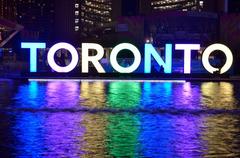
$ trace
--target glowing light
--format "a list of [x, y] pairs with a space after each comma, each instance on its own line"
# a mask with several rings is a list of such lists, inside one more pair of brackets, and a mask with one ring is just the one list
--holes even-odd
[[[123, 43], [121, 44], [120, 44], [115, 47], [114, 48], [111, 53], [110, 57], [110, 61], [113, 68], [120, 73], [131, 73], [135, 71], [139, 66], [141, 62], [141, 54], [137, 48], [133, 45], [128, 43]], [[134, 57], [134, 61], [132, 65], [128, 67], [123, 67], [118, 63], [117, 58], [118, 53], [122, 50], [124, 50], [125, 49], [129, 50], [133, 53]]]
[[[215, 72], [220, 70], [220, 74], [223, 74], [228, 71], [231, 67], [233, 63], [233, 55], [230, 49], [226, 46], [222, 44], [214, 44], [210, 46], [203, 52], [202, 61], [204, 68], [209, 72], [213, 74]], [[226, 62], [224, 66], [220, 69], [221, 68], [216, 68], [212, 66], [211, 65], [209, 61], [209, 56], [210, 56], [212, 52], [217, 51], [217, 50], [221, 51], [225, 54], [226, 58]]]
[[142, 83], [143, 81], [143, 83], [147, 82], [148, 84], [148, 82], [153, 83], [186, 83], [186, 81], [184, 80], [138, 80], [134, 79], [130, 80], [123, 80], [107, 79], [28, 79], [28, 81], [46, 82], [56, 81], [63, 82], [73, 81], [74, 82], [138, 82]]
[[194, 50], [200, 50], [200, 44], [176, 44], [175, 47], [176, 50], [184, 50], [184, 73], [186, 74], [190, 74], [191, 72], [191, 51]]
[[[51, 68], [55, 71], [61, 73], [67, 73], [71, 71], [77, 66], [78, 62], [79, 59], [77, 50], [71, 45], [67, 43], [58, 43], [51, 47], [48, 53], [48, 62]], [[72, 59], [69, 65], [68, 65], [64, 67], [62, 67], [56, 64], [55, 59], [54, 61], [54, 56], [57, 51], [61, 49], [65, 49], [69, 51], [72, 57]]]
[[[80, 97], [85, 100], [84, 106], [91, 108], [103, 108], [107, 105], [103, 104], [106, 102], [105, 90], [105, 86], [104, 82], [82, 82], [81, 85], [81, 90]], [[94, 96], [99, 96], [97, 97], [92, 97]]]
[[[104, 56], [104, 50], [102, 46], [98, 44], [92, 43], [83, 43], [82, 46], [82, 72], [84, 73], [88, 73], [89, 71], [89, 62], [92, 62], [95, 67], [99, 73], [105, 73], [105, 71], [101, 64], [100, 64], [99, 60], [101, 60]], [[97, 54], [94, 56], [89, 56], [89, 50], [96, 50]]]
[[21, 42], [21, 48], [29, 48], [30, 50], [30, 72], [37, 72], [37, 49], [42, 49], [46, 48], [46, 43], [27, 43], [23, 42], [22, 44]]
[[[136, 46], [129, 43], [123, 43], [118, 45], [114, 48], [110, 54], [110, 62], [113, 69], [120, 73], [131, 73], [137, 70], [141, 63], [141, 54]], [[77, 51], [71, 44], [65, 43], [58, 43], [51, 47], [48, 53], [47, 57], [49, 65], [54, 71], [61, 73], [67, 73], [71, 71], [78, 65], [79, 59], [79, 55]], [[233, 63], [233, 55], [230, 49], [226, 46], [222, 44], [213, 44], [206, 49], [203, 53], [202, 60], [203, 65], [206, 70], [211, 73], [218, 71], [222, 74], [228, 71], [231, 67]], [[151, 73], [152, 65], [152, 59], [156, 61], [159, 66], [164, 69], [164, 73], [172, 74], [172, 58], [173, 44], [165, 44], [165, 55], [164, 60], [161, 56], [157, 51], [151, 43], [145, 44], [144, 65], [144, 73]], [[91, 62], [99, 73], [106, 73], [100, 61], [103, 59], [105, 62], [104, 55], [104, 49], [101, 45], [94, 43], [82, 43], [82, 60], [81, 65], [82, 69], [82, 73], [89, 73], [89, 65]], [[184, 74], [191, 74], [191, 51], [196, 50], [200, 50], [200, 44], [176, 44], [175, 46], [176, 50], [184, 50]], [[20, 44], [22, 48], [30, 48], [30, 72], [37, 72], [37, 49], [46, 49], [46, 43], [24, 43], [24, 42]], [[225, 54], [226, 58], [226, 64], [221, 68], [216, 68], [211, 65], [209, 61], [209, 57], [215, 50], [221, 51]], [[59, 49], [65, 49], [71, 53], [72, 59], [70, 63], [66, 66], [61, 66], [56, 63], [54, 56]], [[119, 64], [117, 57], [122, 50], [128, 50], [132, 52], [134, 56], [133, 59], [133, 63], [129, 66], [123, 66]], [[96, 55], [89, 55], [89, 51]]]
[[151, 61], [151, 57], [152, 57], [156, 60], [159, 65], [164, 67], [164, 72], [167, 73], [172, 73], [172, 44], [166, 44], [165, 49], [165, 63], [163, 60], [156, 50], [155, 49], [152, 44], [145, 44], [145, 73], [151, 73], [151, 65], [152, 65]]

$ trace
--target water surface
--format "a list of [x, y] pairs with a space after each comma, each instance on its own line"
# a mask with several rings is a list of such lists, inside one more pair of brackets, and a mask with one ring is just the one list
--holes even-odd
[[167, 83], [133, 82], [75, 82], [71, 81], [31, 82], [21, 83], [7, 80], [5, 81], [0, 81], [0, 157], [15, 157], [19, 158], [32, 157], [42, 158], [71, 157], [100, 157], [154, 157], [158, 158], [179, 157], [187, 158], [196, 157], [240, 157], [240, 108], [239, 104], [240, 98], [240, 84], [236, 83], [221, 82], [217, 83], [209, 82], [200, 83], [196, 82], [177, 83], [165, 82]]

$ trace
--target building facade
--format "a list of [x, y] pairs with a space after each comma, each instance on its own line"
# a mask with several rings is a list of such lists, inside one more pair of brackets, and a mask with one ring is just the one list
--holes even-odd
[[0, 17], [6, 19], [10, 20], [14, 20], [15, 22], [16, 14], [16, 0], [0, 0]]
[[54, 23], [54, 17], [55, 13], [53, 0], [27, 0], [29, 1], [23, 0], [16, 0], [17, 19], [18, 23], [24, 26], [25, 30], [27, 30], [31, 35], [30, 31], [31, 32], [38, 35], [40, 39], [45, 40], [49, 39], [52, 37], [54, 28], [53, 29]]
[[82, 26], [81, 31], [83, 36], [87, 36], [96, 30], [97, 28], [106, 26], [107, 25], [113, 21], [119, 16], [121, 16], [122, 8], [122, 1], [120, 0], [85, 0], [81, 5], [81, 22]]
[[231, 13], [240, 13], [240, 1], [238, 0], [228, 0], [228, 11]]
[[154, 10], [164, 11], [169, 10], [176, 10], [183, 11], [196, 10], [194, 11], [201, 10], [203, 7], [203, 0], [151, 0], [151, 9]]
[[144, 14], [153, 12], [164, 11], [202, 11], [202, 10], [204, 6], [204, 0], [140, 0], [140, 12]]
[[79, 33], [80, 33], [80, 2], [82, 1], [78, 0], [54, 0], [55, 17], [54, 18], [55, 22], [54, 26], [55, 30], [54, 29], [55, 34], [55, 38], [56, 42], [59, 41], [63, 41], [63, 40], [71, 42], [76, 38], [77, 38]]

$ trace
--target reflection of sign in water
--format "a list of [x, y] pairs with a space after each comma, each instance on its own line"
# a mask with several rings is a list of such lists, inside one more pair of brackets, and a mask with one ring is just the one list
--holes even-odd
[[[106, 134], [109, 139], [109, 143], [107, 145], [109, 152], [112, 157], [138, 157], [137, 149], [139, 130], [138, 126], [139, 122], [139, 118], [135, 115], [124, 113], [123, 114], [119, 114], [109, 115], [108, 118], [108, 125], [107, 129]], [[139, 104], [141, 97], [141, 87], [140, 83], [130, 83], [116, 82], [112, 82], [109, 86], [109, 90], [107, 98], [108, 103], [107, 107], [112, 109], [127, 110], [136, 108]]]
[[[144, 62], [144, 73], [152, 73], [152, 58], [158, 63], [159, 67], [163, 68], [165, 73], [172, 74], [172, 64], [173, 48], [173, 44], [166, 44], [165, 49], [165, 59], [162, 58], [152, 44], [145, 44], [144, 60], [142, 55], [137, 47], [129, 43], [122, 43], [114, 47], [110, 55], [110, 61], [112, 68], [116, 71], [120, 73], [132, 73], [136, 71], [139, 67], [143, 59]], [[55, 71], [61, 73], [67, 73], [73, 71], [79, 62], [79, 55], [76, 49], [71, 45], [67, 43], [58, 43], [51, 47], [48, 53], [48, 62], [51, 68]], [[233, 55], [230, 49], [226, 46], [222, 44], [214, 44], [206, 48], [202, 55], [202, 63], [204, 67], [209, 73], [213, 73], [217, 72], [220, 74], [226, 73], [231, 67], [233, 63]], [[89, 73], [89, 64], [91, 63], [96, 69], [100, 73], [107, 73], [103, 67], [100, 62], [104, 57], [104, 49], [101, 45], [94, 43], [82, 43], [82, 55], [81, 59], [82, 69], [82, 73]], [[199, 51], [201, 47], [200, 44], [175, 44], [175, 50], [181, 50], [184, 54], [184, 74], [191, 74], [191, 55], [192, 51]], [[37, 72], [37, 49], [42, 48], [42, 49], [46, 48], [46, 43], [22, 43], [21, 48], [30, 48], [30, 72]], [[66, 49], [71, 55], [72, 59], [68, 66], [61, 66], [57, 64], [54, 57], [57, 52], [62, 49]], [[211, 65], [209, 58], [211, 54], [216, 51], [221, 51], [226, 57], [226, 62], [222, 68], [217, 68]], [[133, 55], [133, 63], [125, 67], [120, 64], [118, 60], [118, 56], [122, 50], [129, 50]], [[94, 49], [96, 53], [95, 56], [89, 56], [89, 51]]]

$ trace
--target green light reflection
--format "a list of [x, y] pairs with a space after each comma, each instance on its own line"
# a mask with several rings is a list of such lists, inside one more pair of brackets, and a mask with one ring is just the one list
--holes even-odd
[[[108, 151], [110, 156], [115, 157], [138, 157], [138, 148], [139, 140], [138, 142], [139, 132], [139, 126], [140, 122], [138, 116], [127, 113], [122, 114], [114, 114], [108, 116], [107, 137], [108, 141], [107, 145]], [[140, 83], [128, 83], [118, 82], [114, 82], [109, 85], [108, 106], [112, 108], [123, 109], [127, 110], [128, 109], [134, 108], [138, 106], [141, 98], [141, 88]]]

